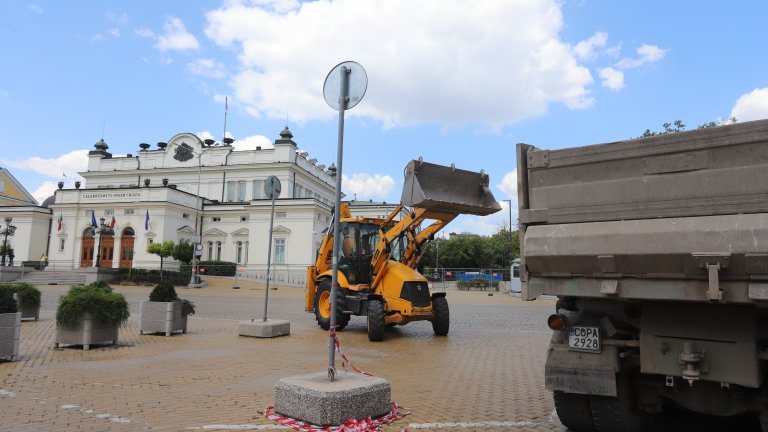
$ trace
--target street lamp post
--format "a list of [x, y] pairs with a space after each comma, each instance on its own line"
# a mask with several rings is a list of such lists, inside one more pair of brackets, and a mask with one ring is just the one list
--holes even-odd
[[15, 233], [16, 227], [12, 225], [11, 226], [12, 218], [7, 216], [4, 220], [6, 225], [3, 231], [4, 236], [3, 245], [2, 259], [0, 265], [5, 266], [6, 264], [6, 256], [10, 254], [8, 254], [8, 243], [7, 239], [9, 235], [13, 237], [14, 231]]
[[103, 235], [107, 227], [105, 223], [105, 218], [101, 216], [100, 221], [100, 226], [98, 227], [99, 233], [99, 239], [97, 251], [96, 262], [95, 267], [98, 268], [100, 267], [101, 255], [101, 250]]

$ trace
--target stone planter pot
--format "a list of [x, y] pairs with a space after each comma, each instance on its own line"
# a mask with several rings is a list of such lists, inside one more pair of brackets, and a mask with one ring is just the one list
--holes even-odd
[[13, 294], [15, 300], [17, 304], [17, 308], [21, 314], [21, 319], [34, 319], [36, 322], [39, 318], [41, 305], [33, 306], [26, 304], [21, 303], [18, 292]]
[[18, 356], [21, 321], [21, 312], [17, 312], [13, 313], [0, 314], [0, 358], [8, 358], [13, 362]]
[[186, 333], [187, 327], [187, 316], [182, 314], [182, 302], [157, 302], [145, 300], [141, 303], [140, 316], [140, 334], [149, 333], [165, 333], [166, 337], [176, 332]]
[[75, 327], [68, 327], [57, 325], [55, 339], [55, 347], [60, 347], [63, 345], [82, 345], [84, 350], [89, 350], [91, 344], [116, 344], [118, 340], [118, 334], [119, 324], [107, 324], [94, 320], [88, 313], [85, 318]]

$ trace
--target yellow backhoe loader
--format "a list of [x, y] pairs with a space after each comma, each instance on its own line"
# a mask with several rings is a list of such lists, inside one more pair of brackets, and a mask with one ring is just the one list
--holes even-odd
[[[430, 320], [436, 335], [443, 336], [449, 332], [449, 307], [444, 292], [430, 294], [427, 279], [418, 272], [416, 268], [427, 243], [441, 229], [460, 214], [487, 215], [499, 211], [500, 207], [489, 188], [489, 175], [424, 162], [420, 159], [410, 161], [406, 167], [401, 203], [387, 218], [352, 217], [347, 203], [342, 203], [340, 211], [341, 241], [338, 260], [338, 288], [336, 298], [336, 327], [339, 331], [347, 325], [352, 315], [367, 316], [369, 341], [382, 341], [386, 326], [403, 325], [413, 321]], [[331, 322], [331, 288], [334, 233], [332, 220], [320, 247], [315, 265], [308, 267], [305, 310], [314, 313], [319, 326], [327, 331]], [[421, 224], [430, 220], [434, 222], [422, 230]], [[402, 219], [396, 220], [404, 212]]]

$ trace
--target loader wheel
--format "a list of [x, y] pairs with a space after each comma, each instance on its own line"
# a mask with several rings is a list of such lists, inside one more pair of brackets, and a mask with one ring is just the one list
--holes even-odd
[[629, 375], [625, 372], [616, 374], [616, 383], [617, 397], [602, 396], [590, 395], [590, 402], [594, 424], [598, 432], [638, 432], [643, 430], [649, 415], [640, 410], [636, 405], [635, 396], [632, 391]]
[[369, 340], [373, 342], [383, 341], [385, 323], [384, 310], [382, 301], [378, 300], [371, 300], [368, 304], [368, 323], [367, 327]]
[[[331, 280], [325, 280], [320, 283], [315, 296], [315, 315], [317, 323], [322, 329], [327, 330], [330, 328], [331, 318]], [[345, 304], [342, 290], [337, 290], [336, 307], [337, 312], [336, 319], [336, 330], [344, 330], [350, 319], [350, 315], [343, 312]]]
[[435, 335], [440, 336], [444, 336], [448, 334], [449, 330], [449, 309], [447, 299], [444, 297], [436, 297], [432, 299], [433, 316], [432, 324]]
[[553, 397], [556, 411], [561, 423], [571, 431], [580, 432], [594, 432], [596, 429], [593, 421], [589, 395], [567, 393], [560, 391], [554, 391]]

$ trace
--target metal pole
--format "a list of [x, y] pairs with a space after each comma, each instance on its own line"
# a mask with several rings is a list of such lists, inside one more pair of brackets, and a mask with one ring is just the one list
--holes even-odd
[[336, 305], [338, 278], [338, 265], [339, 245], [341, 240], [340, 229], [340, 215], [342, 176], [343, 139], [344, 125], [344, 112], [348, 104], [349, 80], [349, 75], [352, 70], [342, 66], [340, 70], [341, 77], [340, 84], [338, 133], [336, 187], [334, 229], [333, 257], [332, 264], [331, 305], [331, 321], [330, 325], [328, 347], [329, 351], [328, 360], [328, 372], [329, 380], [333, 382], [335, 375], [335, 330], [337, 314]]
[[272, 243], [273, 231], [273, 225], [275, 210], [275, 198], [276, 194], [274, 189], [274, 185], [272, 185], [272, 196], [271, 213], [269, 233], [268, 255], [267, 260], [267, 272], [266, 279], [265, 298], [263, 320], [265, 323], [267, 320], [267, 312], [270, 284], [271, 258]]
[[200, 192], [201, 170], [201, 159], [203, 152], [198, 155], [198, 166], [197, 189], [196, 197], [195, 220], [195, 234], [197, 241], [193, 242], [193, 259], [195, 263], [194, 271], [191, 277], [190, 285], [196, 285], [200, 283], [199, 278], [199, 259], [197, 255], [197, 245], [202, 243], [201, 235], [198, 231], [198, 220], [199, 216], [198, 209], [200, 205]]

